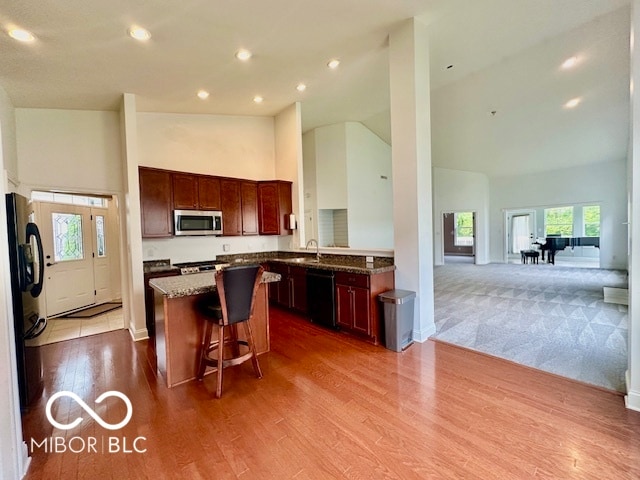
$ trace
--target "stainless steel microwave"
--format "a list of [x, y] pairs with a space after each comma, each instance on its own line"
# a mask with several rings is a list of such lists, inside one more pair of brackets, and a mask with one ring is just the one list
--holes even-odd
[[174, 235], [179, 236], [185, 236], [218, 235], [222, 235], [222, 212], [218, 211], [186, 210], [174, 210]]

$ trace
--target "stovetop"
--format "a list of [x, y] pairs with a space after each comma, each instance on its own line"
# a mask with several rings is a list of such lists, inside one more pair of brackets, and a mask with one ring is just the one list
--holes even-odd
[[227, 263], [221, 261], [213, 260], [209, 260], [207, 261], [190, 262], [176, 263], [172, 266], [180, 268], [181, 274], [190, 274], [213, 270], [221, 268], [223, 266], [227, 265]]

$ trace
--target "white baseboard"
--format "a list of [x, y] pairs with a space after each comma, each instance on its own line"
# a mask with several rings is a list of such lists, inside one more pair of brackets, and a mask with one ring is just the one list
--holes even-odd
[[640, 392], [629, 392], [625, 397], [625, 405], [628, 409], [640, 412]]
[[436, 333], [435, 323], [420, 331], [414, 329], [412, 332], [413, 340], [420, 343], [424, 343], [429, 337]]
[[23, 441], [21, 447], [21, 479], [26, 475], [31, 462], [31, 458], [29, 454], [27, 442]]
[[624, 305], [628, 305], [629, 300], [628, 289], [624, 288], [604, 287], [603, 286], [604, 300], [605, 303], [611, 303]]
[[134, 330], [130, 325], [129, 329], [128, 329], [131, 335], [133, 340], [136, 341], [144, 340], [149, 338], [148, 332], [146, 328]]

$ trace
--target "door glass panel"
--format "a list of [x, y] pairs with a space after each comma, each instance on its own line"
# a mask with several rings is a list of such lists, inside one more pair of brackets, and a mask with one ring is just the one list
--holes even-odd
[[105, 257], [106, 255], [105, 235], [104, 220], [104, 216], [100, 215], [96, 215], [96, 234], [97, 256], [100, 257]]
[[84, 258], [83, 246], [82, 223], [82, 216], [78, 214], [56, 213], [52, 213], [54, 249], [54, 257], [56, 262], [76, 260], [80, 260]]

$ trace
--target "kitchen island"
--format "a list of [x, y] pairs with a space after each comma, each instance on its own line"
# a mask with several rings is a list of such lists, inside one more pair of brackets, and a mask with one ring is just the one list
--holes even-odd
[[[210, 271], [196, 274], [149, 279], [149, 285], [154, 291], [155, 331], [155, 347], [157, 362], [157, 369], [170, 388], [196, 378], [202, 336], [206, 320], [199, 313], [198, 304], [216, 291], [215, 284], [215, 272]], [[269, 321], [267, 283], [280, 281], [280, 275], [272, 272], [265, 272], [256, 297], [254, 316], [251, 324], [257, 353], [259, 354], [269, 351]]]

